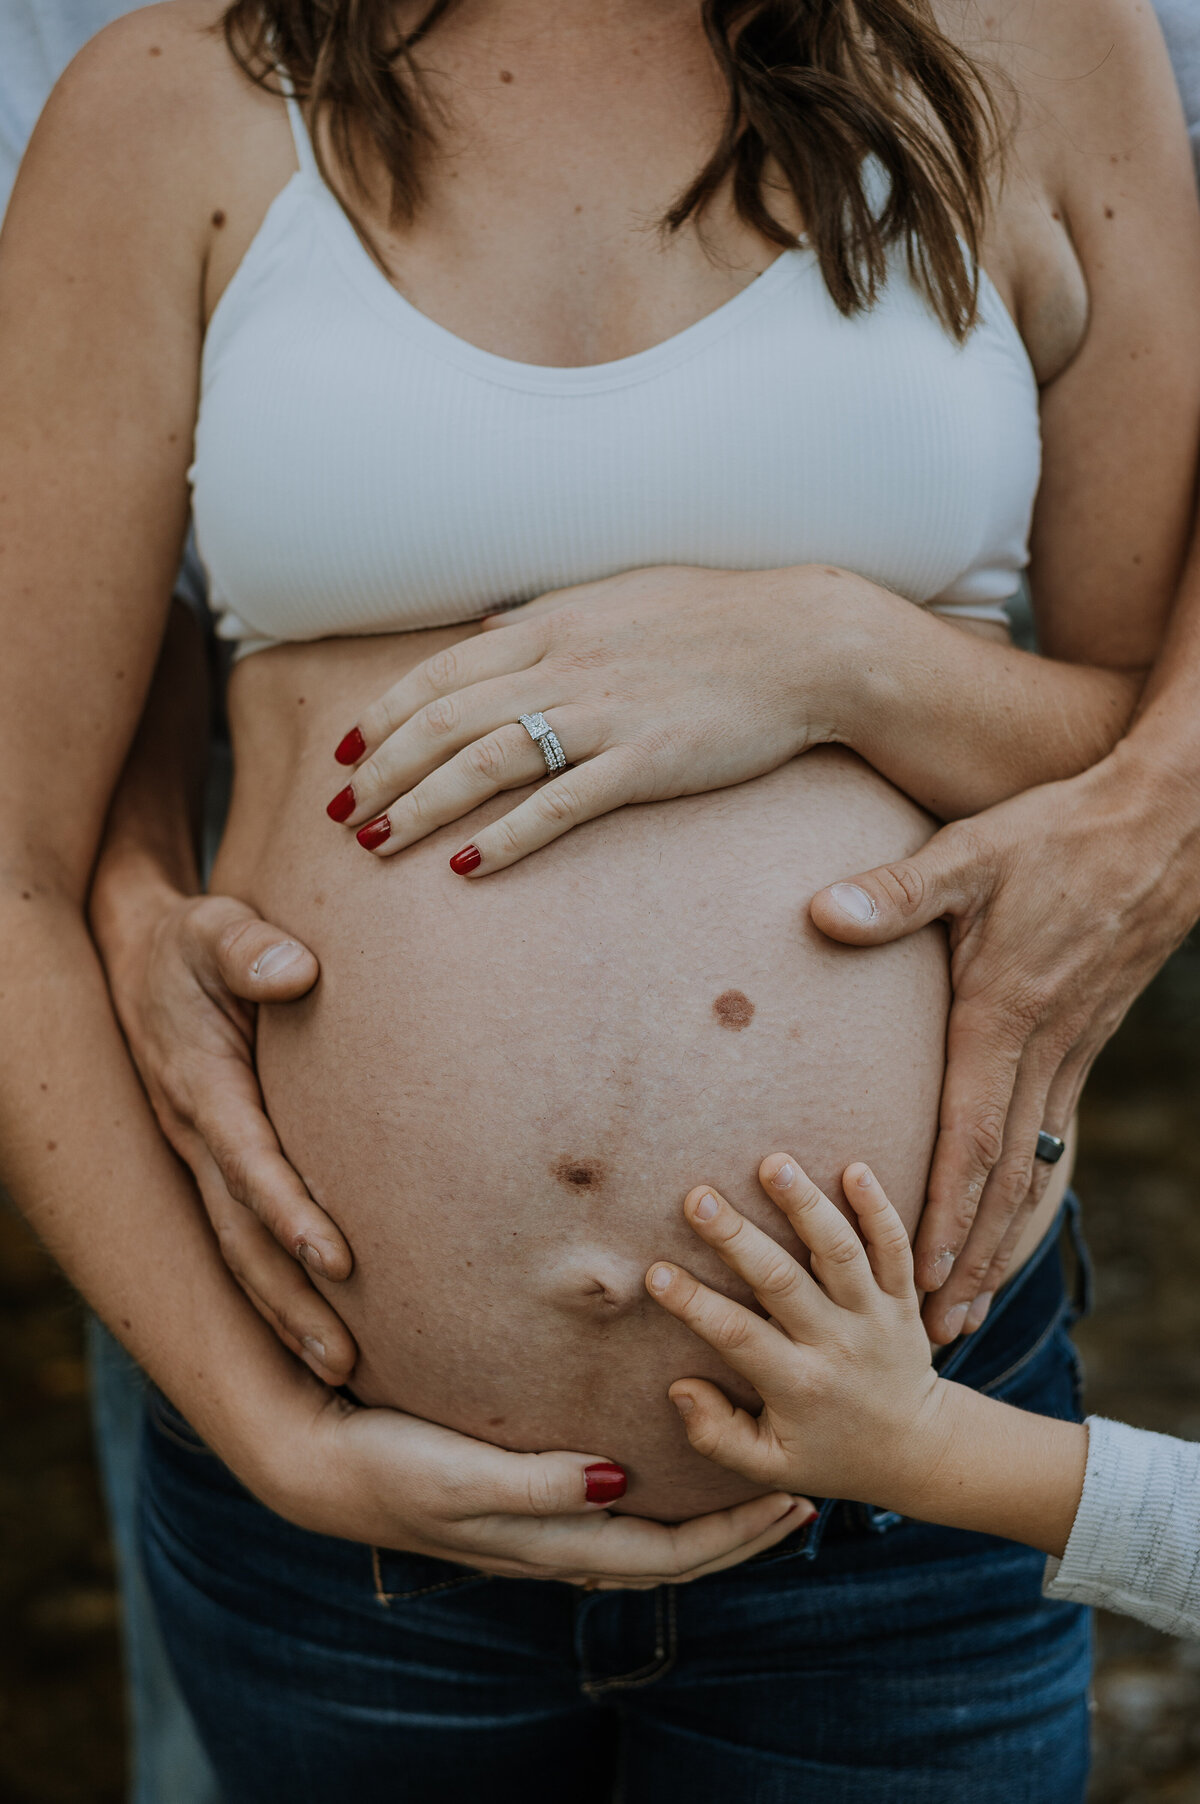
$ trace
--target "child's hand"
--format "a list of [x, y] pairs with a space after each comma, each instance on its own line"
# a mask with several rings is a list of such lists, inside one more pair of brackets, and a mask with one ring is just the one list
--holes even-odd
[[771, 1320], [706, 1287], [679, 1267], [659, 1262], [649, 1269], [646, 1282], [651, 1296], [696, 1333], [760, 1393], [765, 1407], [757, 1418], [731, 1404], [716, 1385], [701, 1379], [679, 1379], [669, 1390], [693, 1446], [705, 1456], [764, 1486], [885, 1504], [910, 1490], [940, 1451], [939, 1415], [946, 1388], [931, 1368], [929, 1344], [921, 1324], [910, 1245], [903, 1224], [870, 1170], [860, 1162], [847, 1167], [841, 1182], [864, 1239], [792, 1159], [776, 1153], [761, 1163], [759, 1180], [812, 1253], [812, 1274], [706, 1185], [691, 1191], [683, 1206], [690, 1226], [752, 1290]]

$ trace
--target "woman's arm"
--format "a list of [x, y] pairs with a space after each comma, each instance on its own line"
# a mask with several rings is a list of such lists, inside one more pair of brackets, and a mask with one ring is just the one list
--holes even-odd
[[1121, 1610], [1179, 1634], [1200, 1629], [1200, 1447], [1100, 1421], [1084, 1425], [1036, 1416], [934, 1375], [922, 1327], [910, 1249], [903, 1225], [867, 1166], [854, 1162], [843, 1174], [843, 1190], [863, 1238], [790, 1158], [774, 1154], [759, 1167], [763, 1186], [812, 1255], [812, 1274], [707, 1186], [688, 1194], [685, 1218], [770, 1314], [772, 1323], [664, 1261], [646, 1274], [649, 1294], [714, 1348], [764, 1399], [759, 1417], [735, 1408], [715, 1385], [695, 1378], [678, 1381], [670, 1391], [693, 1447], [719, 1464], [752, 1479], [880, 1505], [920, 1519], [1024, 1542], [1052, 1556], [1046, 1575], [1048, 1593]]
[[221, 207], [231, 74], [208, 9], [182, 1], [138, 12], [95, 39], [54, 93], [33, 141], [0, 240], [0, 694], [0, 1114], [2, 1180], [73, 1282], [219, 1455], [262, 1500], [305, 1527], [525, 1576], [651, 1582], [730, 1564], [790, 1532], [793, 1500], [777, 1493], [676, 1528], [608, 1514], [593, 1498], [603, 1454], [514, 1455], [387, 1410], [352, 1410], [291, 1358], [231, 1279], [186, 1177], [160, 1133], [123, 1044], [85, 918], [86, 895], [107, 809], [151, 681], [187, 520], [186, 468], [195, 415], [203, 276], [213, 213]]

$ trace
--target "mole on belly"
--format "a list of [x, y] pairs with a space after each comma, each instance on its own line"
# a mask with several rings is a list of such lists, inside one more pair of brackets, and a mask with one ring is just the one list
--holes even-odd
[[740, 1031], [749, 1025], [755, 1015], [755, 1005], [744, 993], [736, 989], [730, 989], [717, 996], [712, 1004], [713, 1012], [720, 1025], [732, 1031]]
[[601, 1187], [605, 1178], [605, 1169], [599, 1160], [562, 1158], [551, 1167], [552, 1174], [567, 1188], [596, 1190]]

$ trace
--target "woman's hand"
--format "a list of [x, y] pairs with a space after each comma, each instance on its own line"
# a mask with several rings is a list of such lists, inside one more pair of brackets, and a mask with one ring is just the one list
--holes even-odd
[[736, 1564], [774, 1545], [812, 1517], [812, 1504], [777, 1492], [682, 1523], [666, 1524], [607, 1511], [626, 1489], [623, 1470], [602, 1456], [562, 1452], [516, 1454], [389, 1409], [355, 1408], [326, 1393], [314, 1417], [295, 1433], [270, 1437], [285, 1453], [287, 1468], [251, 1485], [258, 1495], [281, 1514], [304, 1528], [449, 1561], [509, 1577], [561, 1580], [594, 1589], [640, 1588], [685, 1582]]
[[97, 934], [116, 1014], [163, 1134], [195, 1178], [224, 1259], [248, 1296], [288, 1348], [328, 1384], [342, 1385], [352, 1373], [358, 1351], [346, 1327], [306, 1274], [311, 1270], [336, 1281], [350, 1276], [352, 1255], [338, 1228], [315, 1202], [285, 1157], [264, 1110], [254, 1066], [255, 1005], [293, 1000], [310, 990], [319, 972], [311, 951], [231, 898], [184, 896], [165, 890], [129, 898], [128, 911], [108, 909], [105, 931]]
[[754, 1482], [878, 1504], [908, 1490], [912, 1467], [937, 1462], [943, 1438], [942, 1405], [947, 1386], [934, 1374], [914, 1283], [912, 1255], [904, 1226], [868, 1167], [858, 1162], [847, 1167], [841, 1183], [863, 1236], [788, 1156], [772, 1155], [760, 1166], [760, 1181], [812, 1255], [812, 1274], [706, 1185], [690, 1192], [683, 1207], [690, 1226], [752, 1290], [770, 1321], [663, 1261], [650, 1268], [646, 1282], [651, 1296], [698, 1335], [761, 1394], [764, 1408], [757, 1418], [731, 1404], [716, 1385], [700, 1379], [677, 1380], [669, 1392], [695, 1450]]
[[581, 823], [625, 805], [720, 789], [766, 773], [835, 733], [822, 698], [822, 675], [850, 657], [845, 635], [865, 629], [861, 600], [873, 587], [848, 573], [819, 568], [750, 573], [658, 566], [559, 592], [488, 622], [490, 630], [442, 651], [409, 673], [363, 715], [337, 748], [339, 762], [356, 764], [353, 780], [328, 806], [331, 817], [356, 829], [364, 847], [387, 856], [472, 811], [497, 792], [529, 785], [548, 774], [543, 752], [519, 721], [522, 715], [543, 712], [572, 767], [485, 828], [450, 861], [459, 875], [484, 874], [506, 867]]

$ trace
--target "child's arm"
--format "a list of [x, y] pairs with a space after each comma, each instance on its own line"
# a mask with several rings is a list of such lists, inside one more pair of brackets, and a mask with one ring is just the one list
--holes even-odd
[[[1053, 1594], [1100, 1601], [1186, 1633], [1200, 1629], [1200, 1448], [1099, 1423], [1089, 1452], [1089, 1428], [1029, 1414], [936, 1376], [920, 1318], [909, 1243], [901, 1221], [866, 1165], [850, 1165], [841, 1182], [864, 1239], [792, 1160], [775, 1154], [759, 1168], [764, 1187], [812, 1254], [812, 1274], [707, 1186], [690, 1192], [683, 1207], [690, 1226], [751, 1289], [772, 1321], [661, 1261], [646, 1276], [650, 1294], [720, 1353], [764, 1398], [758, 1418], [734, 1407], [716, 1386], [698, 1378], [676, 1381], [670, 1393], [696, 1450], [764, 1485], [876, 1503], [925, 1520], [1024, 1541], [1064, 1562], [1047, 1570]], [[1144, 1471], [1157, 1460], [1157, 1482], [1132, 1508], [1122, 1463], [1133, 1458]]]

